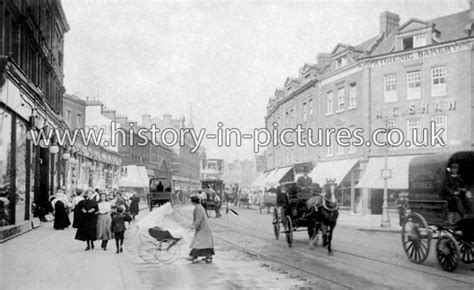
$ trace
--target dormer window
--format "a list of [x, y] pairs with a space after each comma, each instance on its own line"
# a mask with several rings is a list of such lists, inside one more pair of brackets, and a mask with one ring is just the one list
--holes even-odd
[[425, 46], [427, 43], [426, 38], [426, 34], [424, 33], [420, 34], [418, 34], [403, 38], [402, 41], [402, 46], [403, 50], [420, 47]]
[[347, 57], [345, 56], [343, 56], [336, 59], [336, 69], [340, 68], [341, 67], [346, 65], [347, 63]]

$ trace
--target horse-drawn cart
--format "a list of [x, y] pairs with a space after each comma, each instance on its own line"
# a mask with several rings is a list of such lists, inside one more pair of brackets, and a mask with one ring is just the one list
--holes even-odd
[[[417, 157], [413, 158], [409, 167], [409, 207], [410, 213], [405, 217], [402, 227], [402, 243], [405, 253], [412, 262], [420, 264], [426, 260], [429, 254], [432, 240], [436, 239], [436, 255], [441, 268], [452, 273], [457, 267], [460, 260], [465, 263], [473, 263], [474, 221], [473, 216], [467, 216], [455, 222], [456, 213], [452, 212], [452, 206], [446, 201], [446, 184], [449, 172], [447, 169], [450, 164], [455, 163], [459, 165], [459, 174], [466, 184], [466, 190], [472, 191], [474, 187], [474, 152], [458, 152], [454, 153], [443, 153]], [[472, 197], [470, 201], [472, 207]]]

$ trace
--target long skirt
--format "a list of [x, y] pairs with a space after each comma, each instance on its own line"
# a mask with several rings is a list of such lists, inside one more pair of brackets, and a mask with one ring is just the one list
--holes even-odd
[[212, 248], [208, 248], [204, 249], [192, 249], [190, 253], [190, 256], [195, 257], [207, 256], [211, 256], [215, 254], [214, 249]]
[[97, 222], [97, 240], [108, 240], [113, 239], [113, 237], [111, 229], [111, 224], [112, 220], [110, 214], [99, 214]]
[[77, 232], [76, 233], [75, 239], [83, 241], [93, 240], [92, 241], [96, 240], [97, 236], [97, 217], [95, 213], [84, 213], [86, 214], [82, 214]]
[[68, 214], [63, 202], [58, 200], [55, 204], [55, 216], [54, 225], [53, 225], [55, 229], [63, 229], [68, 228], [71, 224], [69, 219]]

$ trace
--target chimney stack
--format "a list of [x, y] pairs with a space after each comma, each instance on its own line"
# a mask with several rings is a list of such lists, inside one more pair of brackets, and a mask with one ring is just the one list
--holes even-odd
[[384, 37], [386, 37], [394, 30], [398, 27], [399, 27], [400, 18], [398, 14], [392, 13], [387, 11], [380, 13], [380, 33], [384, 33]]
[[144, 127], [149, 128], [151, 125], [151, 115], [147, 114], [143, 115], [142, 116], [142, 124]]

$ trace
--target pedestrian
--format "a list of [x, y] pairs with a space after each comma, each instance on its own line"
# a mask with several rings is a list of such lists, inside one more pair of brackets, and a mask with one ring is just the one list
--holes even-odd
[[126, 213], [122, 212], [125, 210], [121, 207], [117, 207], [117, 213], [113, 215], [112, 220], [112, 231], [114, 234], [116, 245], [116, 253], [123, 252], [123, 248], [124, 234], [126, 230], [125, 223], [125, 222], [129, 222], [132, 220], [130, 216]]
[[62, 189], [58, 189], [54, 199], [53, 199], [51, 203], [54, 210], [55, 218], [53, 227], [57, 230], [63, 230], [71, 225], [68, 214], [69, 207], [69, 203], [67, 197]]
[[101, 248], [106, 251], [107, 245], [108, 240], [112, 239], [111, 222], [112, 222], [111, 215], [111, 204], [107, 200], [107, 195], [103, 192], [100, 196], [100, 201], [98, 204], [97, 232], [97, 240], [102, 240]]
[[139, 197], [135, 194], [137, 193], [133, 193], [133, 194], [130, 199], [129, 213], [134, 221], [136, 215], [138, 215], [139, 211]]
[[194, 196], [190, 198], [192, 203], [195, 207], [193, 213], [193, 222], [192, 226], [195, 230], [195, 235], [192, 241], [190, 247], [192, 248], [189, 259], [187, 260], [194, 261], [199, 257], [205, 257], [204, 260], [207, 264], [212, 262], [212, 257], [215, 253], [214, 252], [214, 247], [213, 236], [210, 228], [207, 222], [207, 216], [198, 196]]
[[77, 190], [76, 192], [76, 196], [74, 197], [72, 203], [73, 213], [73, 228], [78, 228], [79, 226], [80, 220], [82, 213], [78, 205], [83, 199], [84, 201], [84, 196], [83, 198], [84, 192], [81, 190]]
[[408, 193], [404, 192], [401, 192], [396, 202], [396, 205], [398, 209], [399, 217], [399, 225], [402, 226], [406, 215], [406, 213], [408, 206]]
[[97, 237], [97, 219], [98, 205], [93, 197], [94, 191], [89, 189], [87, 190], [85, 199], [79, 202], [77, 206], [79, 211], [81, 212], [80, 222], [75, 237], [76, 240], [86, 241], [87, 245], [86, 250], [94, 249], [94, 242]]
[[116, 196], [116, 200], [115, 205], [117, 208], [120, 207], [122, 207], [126, 213], [127, 211], [128, 213], [128, 207], [124, 197], [123, 196], [121, 192], [117, 192]]

